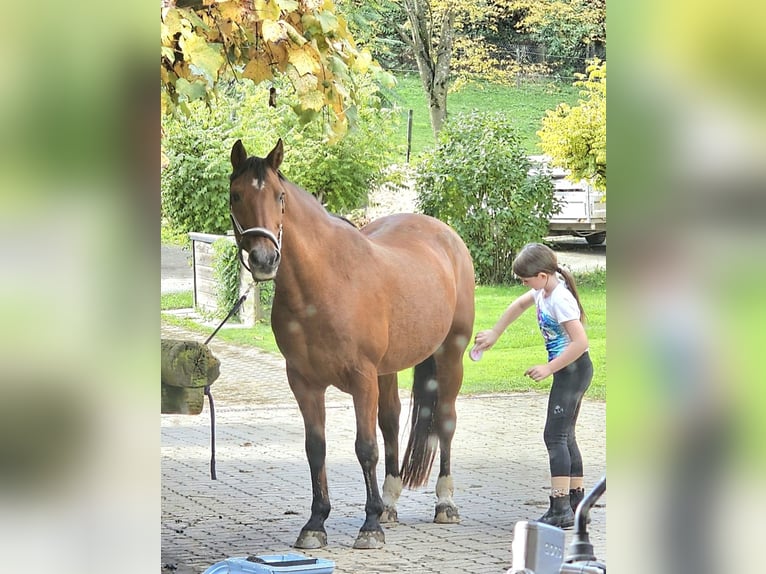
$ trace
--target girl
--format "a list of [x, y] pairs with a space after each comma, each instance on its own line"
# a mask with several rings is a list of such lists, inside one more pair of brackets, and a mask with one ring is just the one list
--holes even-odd
[[561, 528], [570, 528], [574, 522], [574, 511], [584, 495], [582, 458], [575, 438], [575, 427], [583, 395], [589, 386], [592, 378], [593, 368], [588, 352], [588, 339], [583, 326], [585, 315], [580, 302], [572, 275], [558, 265], [555, 252], [540, 243], [532, 243], [525, 246], [514, 260], [512, 266], [513, 272], [531, 290], [514, 300], [491, 329], [476, 333], [473, 353], [480, 353], [492, 347], [501, 335], [523, 312], [534, 304], [537, 309], [537, 318], [548, 354], [548, 363], [530, 367], [523, 373], [538, 382], [553, 374], [553, 381], [550, 391], [544, 435], [545, 444], [548, 451], [551, 477], [550, 509], [538, 520]]

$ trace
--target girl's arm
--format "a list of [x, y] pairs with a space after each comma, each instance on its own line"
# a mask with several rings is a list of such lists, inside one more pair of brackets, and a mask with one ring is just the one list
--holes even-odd
[[572, 363], [580, 357], [588, 347], [588, 338], [580, 319], [576, 319], [561, 323], [570, 338], [570, 342], [561, 354], [546, 364], [532, 367], [524, 373], [529, 376], [534, 380], [538, 381], [542, 380]]
[[477, 349], [482, 351], [491, 348], [511, 323], [521, 316], [523, 312], [534, 304], [534, 294], [529, 290], [528, 292], [514, 300], [507, 308], [491, 329], [478, 332], [475, 337], [475, 345]]

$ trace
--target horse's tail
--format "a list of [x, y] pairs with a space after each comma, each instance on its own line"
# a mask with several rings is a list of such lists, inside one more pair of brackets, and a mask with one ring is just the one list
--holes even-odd
[[436, 411], [438, 400], [438, 385], [436, 379], [436, 363], [432, 355], [414, 368], [414, 381], [412, 393], [412, 404], [411, 425], [408, 443], [403, 458], [401, 472], [401, 478], [405, 487], [412, 488], [424, 485], [428, 480], [435, 456], [438, 443], [435, 432]]

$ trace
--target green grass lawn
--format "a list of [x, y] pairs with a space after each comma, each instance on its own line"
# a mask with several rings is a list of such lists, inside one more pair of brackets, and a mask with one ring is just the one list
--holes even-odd
[[[447, 101], [448, 115], [471, 111], [475, 109], [488, 112], [500, 112], [510, 114], [518, 128], [524, 149], [531, 154], [538, 154], [542, 151], [536, 146], [540, 138], [535, 134], [541, 127], [541, 121], [545, 114], [546, 110], [553, 109], [561, 102], [576, 104], [579, 96], [579, 89], [568, 85], [550, 83], [542, 84], [523, 84], [520, 88], [490, 84], [468, 86], [457, 92], [449, 94]], [[415, 74], [397, 76], [397, 85], [394, 91], [395, 102], [403, 108], [403, 118], [400, 131], [402, 142], [406, 144], [407, 128], [407, 110], [413, 109], [413, 124], [411, 161], [427, 147], [434, 144], [427, 101], [419, 77]]]
[[191, 291], [185, 291], [181, 292], [163, 294], [161, 297], [161, 310], [181, 309], [193, 307], [193, 295]]
[[[528, 367], [547, 361], [542, 337], [537, 327], [534, 310], [530, 309], [508, 329], [491, 350], [487, 351], [479, 362], [472, 362], [466, 354], [464, 361], [465, 370], [462, 394], [529, 391], [547, 392], [552, 381], [550, 377], [538, 384], [522, 374]], [[596, 281], [582, 281], [579, 288], [580, 296], [588, 317], [586, 331], [589, 337], [590, 353], [594, 366], [594, 378], [586, 397], [602, 400], [606, 400], [606, 291], [604, 282], [599, 275]], [[478, 286], [476, 292], [476, 310], [475, 331], [491, 328], [510, 302], [527, 290], [523, 286], [501, 287]], [[215, 337], [228, 342], [247, 346], [251, 346], [279, 353], [268, 323], [261, 323], [252, 328], [232, 327], [223, 327]], [[199, 333], [202, 341], [214, 328], [199, 325], [193, 321], [163, 314], [163, 320], [187, 327]], [[412, 381], [411, 369], [400, 374], [400, 388], [410, 388]], [[170, 308], [170, 296], [162, 295], [162, 309]]]

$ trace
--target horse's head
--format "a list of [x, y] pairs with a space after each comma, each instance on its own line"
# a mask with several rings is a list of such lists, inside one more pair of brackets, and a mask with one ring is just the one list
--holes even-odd
[[283, 144], [280, 138], [273, 149], [266, 158], [249, 157], [241, 141], [237, 140], [231, 151], [231, 161], [233, 169], [230, 179], [230, 211], [241, 260], [243, 250], [248, 254], [246, 266], [256, 281], [272, 280], [276, 274], [281, 258], [282, 221], [285, 207], [285, 192], [278, 170], [283, 158]]

